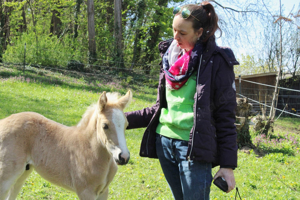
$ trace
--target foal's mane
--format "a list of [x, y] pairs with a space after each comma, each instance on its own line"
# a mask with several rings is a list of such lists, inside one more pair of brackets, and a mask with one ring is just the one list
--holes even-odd
[[[80, 121], [77, 125], [77, 127], [87, 127], [90, 121], [95, 122], [96, 122], [96, 119], [97, 115], [95, 114], [95, 110], [96, 110], [98, 106], [97, 103], [93, 103], [93, 104], [89, 106], [83, 115], [81, 120]], [[120, 96], [120, 94], [116, 92], [112, 92], [114, 93], [106, 93], [107, 101], [107, 103], [111, 105], [112, 104], [116, 103]]]

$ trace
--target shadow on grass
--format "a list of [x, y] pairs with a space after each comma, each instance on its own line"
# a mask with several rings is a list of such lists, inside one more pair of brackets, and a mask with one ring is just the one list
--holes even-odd
[[[71, 112], [65, 112], [66, 108], [67, 109], [65, 105], [62, 105], [62, 102], [52, 101], [41, 97], [40, 99], [32, 98], [29, 96], [21, 94], [16, 95], [8, 93], [3, 93], [2, 94], [0, 90], [0, 119], [7, 117], [12, 114], [16, 113], [25, 112], [35, 112], [40, 114], [52, 120], [65, 125], [70, 126], [76, 125], [80, 120], [85, 111], [85, 107], [87, 109], [90, 104], [82, 105], [82, 112], [78, 113]], [[61, 108], [55, 109], [60, 106], [61, 104]], [[74, 106], [75, 109], [75, 105]]]
[[292, 148], [291, 144], [288, 144], [287, 146], [286, 142], [291, 142], [289, 139], [281, 135], [277, 135], [271, 134], [267, 137], [269, 138], [264, 138], [258, 146], [256, 146], [256, 147], [258, 151], [262, 155], [274, 153], [282, 153], [283, 155], [294, 156], [295, 156], [295, 153], [293, 149]]
[[264, 149], [263, 148], [263, 152], [266, 154], [275, 153], [282, 153], [283, 155], [294, 156], [295, 156], [295, 155], [294, 151], [288, 148], [276, 148], [270, 147], [272, 148]]
[[[128, 89], [131, 89], [132, 91], [141, 93], [141, 95], [134, 95], [134, 98], [142, 99], [145, 100], [145, 94], [153, 95], [153, 97], [147, 97], [147, 101], [156, 102], [156, 92], [148, 92], [144, 90], [144, 86], [143, 82], [139, 83], [136, 82], [132, 83], [120, 82], [120, 77], [118, 77], [117, 72], [113, 72], [112, 70], [107, 70], [106, 72], [94, 74], [90, 73], [82, 73], [74, 71], [61, 70], [57, 69], [45, 70], [43, 71], [36, 68], [28, 69], [24, 70], [17, 67], [13, 67], [14, 70], [0, 71], [0, 77], [4, 78], [17, 77], [24, 77], [25, 81], [27, 79], [34, 80], [40, 83], [48, 85], [55, 85], [67, 87], [71, 89], [75, 89], [84, 90], [95, 92], [100, 92], [104, 91], [109, 92], [118, 92], [122, 94], [127, 92]], [[80, 79], [84, 83], [77, 83], [73, 80], [74, 83], [69, 83], [72, 81], [65, 81], [66, 78]], [[50, 73], [61, 73], [64, 77], [56, 77]], [[104, 83], [99, 86], [96, 83], [100, 81]], [[126, 75], [127, 76], [131, 75], [136, 76], [131, 73]], [[110, 85], [110, 83], [114, 83]]]

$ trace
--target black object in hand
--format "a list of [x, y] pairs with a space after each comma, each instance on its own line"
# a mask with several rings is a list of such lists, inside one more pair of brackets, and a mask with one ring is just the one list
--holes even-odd
[[223, 177], [219, 177], [217, 178], [212, 182], [223, 191], [226, 192], [228, 191], [228, 185], [224, 178]]

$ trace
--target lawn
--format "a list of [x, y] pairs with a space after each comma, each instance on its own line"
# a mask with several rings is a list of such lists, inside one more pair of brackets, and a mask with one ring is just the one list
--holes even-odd
[[[25, 111], [32, 111], [37, 112], [55, 121], [69, 126], [76, 125], [88, 106], [97, 101], [102, 91], [115, 91], [125, 94], [128, 89], [132, 90], [134, 99], [126, 111], [137, 110], [152, 105], [156, 98], [156, 87], [138, 86], [133, 87], [125, 82], [95, 80], [91, 81], [86, 77], [77, 77], [65, 75], [59, 72], [42, 71], [37, 69], [28, 69], [24, 72], [14, 68], [5, 67], [0, 65], [0, 118], [6, 117], [13, 113]], [[275, 131], [268, 136], [251, 133], [253, 143], [258, 147], [259, 152], [252, 150], [239, 150], [238, 157], [238, 167], [235, 171], [236, 180], [242, 199], [290, 199], [299, 199], [300, 193], [299, 171], [300, 161], [299, 145], [300, 139], [300, 118], [287, 118], [281, 117], [276, 122]], [[127, 145], [132, 157], [126, 166], [120, 166], [116, 176], [110, 186], [109, 199], [173, 199], [157, 160], [139, 157], [139, 148], [144, 129], [126, 130]], [[17, 199], [34, 200], [46, 199], [69, 200], [78, 199], [75, 194], [60, 188], [46, 181], [34, 172], [27, 180]], [[223, 193], [213, 185], [211, 191], [211, 199], [234, 199], [235, 191], [228, 194]], [[214, 167], [213, 174], [218, 170]]]

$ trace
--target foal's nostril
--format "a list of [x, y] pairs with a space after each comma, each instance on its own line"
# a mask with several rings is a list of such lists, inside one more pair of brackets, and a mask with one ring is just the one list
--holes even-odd
[[123, 165], [127, 164], [129, 160], [130, 156], [127, 156], [129, 157], [125, 160], [126, 159], [122, 157], [122, 153], [120, 153], [119, 156], [118, 164]]

